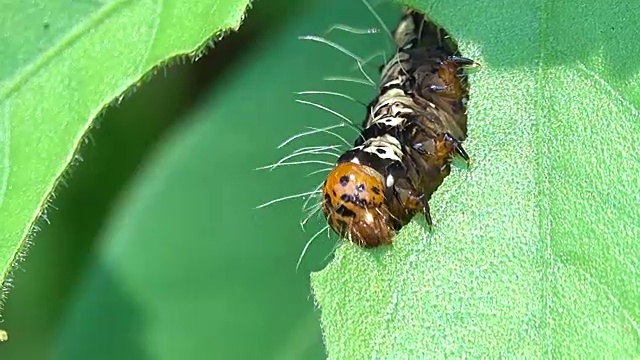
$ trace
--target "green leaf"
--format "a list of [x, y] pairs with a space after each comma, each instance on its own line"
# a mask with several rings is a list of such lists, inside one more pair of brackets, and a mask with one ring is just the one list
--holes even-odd
[[640, 81], [637, 33], [640, 3], [633, 1], [584, 3], [577, 0], [522, 2], [416, 0], [411, 3], [428, 14], [459, 41], [462, 53], [481, 62], [483, 66], [471, 76], [471, 99], [469, 107], [469, 138], [464, 147], [474, 161], [471, 170], [454, 171], [431, 201], [436, 231], [428, 235], [421, 223], [413, 223], [402, 231], [391, 248], [366, 251], [349, 244], [338, 249], [335, 260], [324, 270], [312, 275], [313, 290], [321, 309], [324, 334], [329, 356], [336, 359], [453, 357], [584, 358], [633, 358], [640, 355], [640, 255], [640, 180], [640, 144]]
[[106, 105], [134, 84], [139, 83], [144, 75], [159, 64], [182, 54], [195, 55], [213, 35], [239, 26], [249, 0], [201, 1], [140, 1], [80, 2], [67, 0], [24, 2], [0, 0], [0, 47], [4, 53], [0, 60], [0, 219], [2, 225], [0, 233], [0, 279], [4, 281], [16, 259], [24, 256], [20, 252], [63, 172], [74, 159], [74, 155], [92, 121]]

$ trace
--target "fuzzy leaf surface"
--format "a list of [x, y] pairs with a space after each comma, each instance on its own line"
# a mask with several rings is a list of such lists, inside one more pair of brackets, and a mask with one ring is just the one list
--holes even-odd
[[470, 78], [469, 137], [464, 146], [472, 158], [472, 169], [453, 172], [430, 201], [436, 229], [429, 235], [419, 221], [403, 229], [392, 248], [366, 251], [347, 244], [338, 250], [334, 262], [312, 276], [313, 290], [321, 309], [325, 340], [330, 358], [423, 358], [437, 356], [481, 358], [502, 356], [532, 358], [601, 357], [634, 358], [640, 354], [640, 224], [639, 138], [640, 72], [635, 59], [640, 50], [635, 33], [640, 4], [630, 1], [586, 4], [571, 0], [562, 2], [428, 1], [410, 1], [457, 38], [463, 54], [483, 64]]

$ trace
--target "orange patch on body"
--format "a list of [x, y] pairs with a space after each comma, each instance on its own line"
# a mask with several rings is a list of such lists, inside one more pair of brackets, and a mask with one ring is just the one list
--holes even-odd
[[392, 217], [384, 202], [384, 178], [379, 172], [367, 166], [349, 162], [344, 162], [335, 167], [328, 176], [323, 187], [323, 197], [322, 208], [329, 224], [336, 233], [362, 246], [371, 247], [390, 243], [395, 233], [391, 226]]
[[455, 63], [450, 61], [444, 61], [440, 66], [438, 72], [438, 76], [447, 88], [447, 90], [441, 94], [452, 99], [458, 100], [464, 97], [465, 91], [458, 75], [459, 66]]

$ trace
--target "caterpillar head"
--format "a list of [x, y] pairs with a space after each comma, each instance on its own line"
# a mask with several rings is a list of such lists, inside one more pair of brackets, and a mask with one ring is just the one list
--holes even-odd
[[385, 244], [390, 244], [395, 233], [393, 223], [393, 217], [385, 204], [384, 191], [385, 187], [384, 178], [379, 172], [367, 166], [352, 162], [343, 162], [336, 166], [327, 177], [323, 187], [322, 209], [331, 228], [342, 237], [346, 238], [359, 245], [367, 247], [373, 247]]

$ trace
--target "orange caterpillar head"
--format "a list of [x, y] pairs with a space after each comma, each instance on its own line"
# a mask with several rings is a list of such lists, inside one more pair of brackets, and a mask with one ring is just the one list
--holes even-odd
[[352, 162], [342, 162], [330, 172], [323, 186], [323, 193], [322, 208], [329, 224], [333, 230], [341, 236], [350, 240], [359, 245], [367, 247], [373, 247], [384, 244], [390, 244], [395, 232], [393, 226], [393, 218], [385, 204], [384, 189], [385, 189], [383, 176], [373, 168]]

